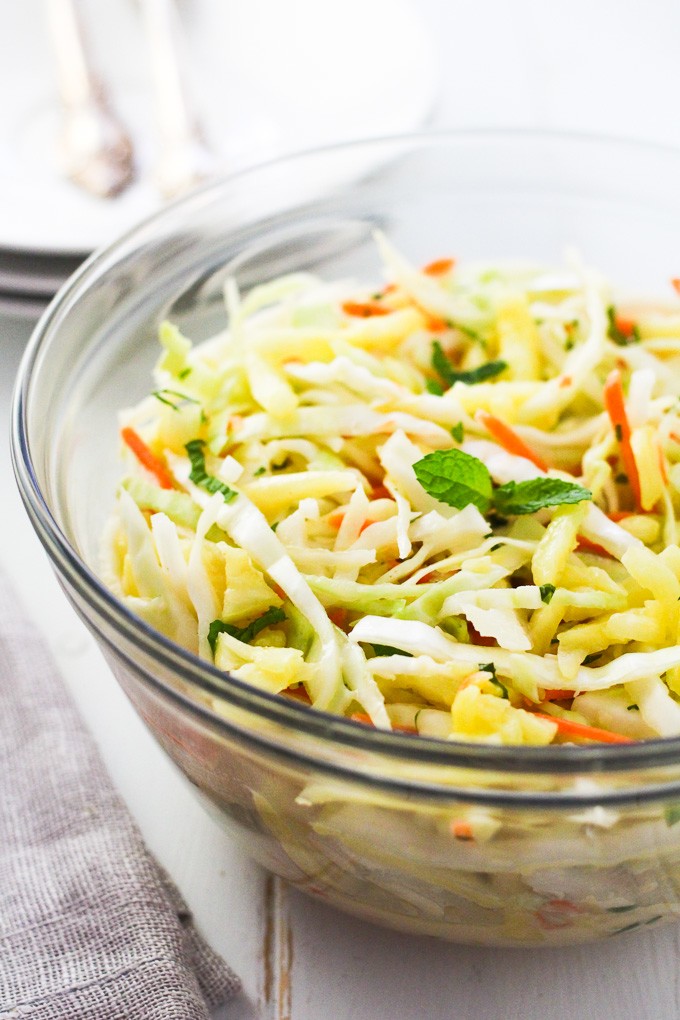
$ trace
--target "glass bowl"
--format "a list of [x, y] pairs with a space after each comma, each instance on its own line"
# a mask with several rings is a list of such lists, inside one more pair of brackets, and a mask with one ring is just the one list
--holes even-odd
[[14, 407], [12, 450], [18, 482], [28, 513], [69, 599], [98, 640], [115, 675], [154, 735], [214, 813], [259, 862], [307, 892], [364, 918], [406, 931], [485, 945], [545, 945], [575, 943], [664, 923], [680, 914], [680, 739], [620, 746], [521, 748], [468, 745], [370, 729], [228, 678], [143, 624], [116, 600], [98, 578], [98, 549], [119, 478], [117, 411], [149, 392], [158, 321], [168, 317], [199, 342], [225, 325], [222, 284], [233, 273], [241, 288], [290, 270], [314, 270], [326, 277], [374, 277], [379, 269], [371, 232], [379, 226], [415, 263], [450, 254], [463, 258], [519, 256], [556, 263], [569, 244], [621, 286], [650, 291], [678, 272], [677, 239], [680, 232], [680, 154], [672, 150], [578, 137], [525, 133], [463, 133], [366, 141], [287, 158], [218, 182], [175, 204], [90, 259], [62, 290], [37, 327], [20, 369]]

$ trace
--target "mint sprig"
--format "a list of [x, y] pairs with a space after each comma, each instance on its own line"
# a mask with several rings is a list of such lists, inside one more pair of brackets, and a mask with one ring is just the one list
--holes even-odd
[[416, 477], [427, 493], [449, 506], [461, 509], [470, 504], [476, 505], [483, 514], [493, 510], [504, 517], [530, 514], [546, 507], [577, 503], [592, 499], [592, 492], [584, 487], [559, 479], [543, 477], [517, 483], [512, 481], [494, 489], [489, 471], [481, 460], [455, 448], [428, 454], [413, 465]]

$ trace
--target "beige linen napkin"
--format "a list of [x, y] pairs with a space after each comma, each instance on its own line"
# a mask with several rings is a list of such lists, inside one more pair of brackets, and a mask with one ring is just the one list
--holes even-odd
[[0, 577], [0, 1017], [45, 1020], [201, 1020], [240, 988], [238, 979], [198, 936], [179, 894], [149, 854], [134, 823], [114, 789], [96, 749], [42, 641], [21, 612], [7, 582]]

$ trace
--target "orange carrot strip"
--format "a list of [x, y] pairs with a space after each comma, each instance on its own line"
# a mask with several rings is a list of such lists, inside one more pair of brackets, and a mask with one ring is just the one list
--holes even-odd
[[155, 476], [161, 488], [172, 490], [175, 486], [174, 481], [163, 461], [152, 452], [136, 431], [129, 427], [121, 429], [121, 438], [134, 454], [142, 465]]
[[344, 508], [339, 508], [329, 513], [326, 519], [329, 525], [335, 529], [339, 529], [345, 516], [346, 512]]
[[443, 319], [428, 315], [426, 318], [425, 327], [429, 332], [443, 332], [450, 328], [450, 325]]
[[298, 686], [300, 687], [284, 689], [281, 694], [293, 700], [297, 700], [307, 705], [311, 705], [311, 700], [306, 690], [303, 686]]
[[438, 276], [447, 274], [452, 270], [455, 264], [455, 260], [451, 258], [442, 258], [431, 262], [424, 266], [422, 270], [423, 273], [432, 276]]
[[674, 288], [679, 295], [680, 293], [680, 278], [672, 278], [671, 283]]
[[554, 722], [557, 726], [559, 733], [605, 743], [630, 743], [634, 742], [630, 737], [615, 733], [599, 728], [569, 720], [541, 713], [533, 713], [536, 717]]
[[480, 409], [475, 416], [476, 420], [483, 424], [500, 445], [509, 453], [526, 458], [542, 471], [548, 471], [548, 466], [544, 460], [524, 442], [516, 432], [508, 425], [493, 415]]
[[617, 523], [631, 516], [635, 516], [636, 515], [634, 511], [610, 511], [606, 516], [613, 522]]
[[374, 500], [386, 498], [389, 499], [394, 499], [392, 494], [383, 484], [378, 484], [370, 491], [370, 499]]
[[474, 838], [472, 827], [469, 822], [462, 820], [455, 820], [451, 822], [450, 831], [455, 838], [465, 841], [472, 841]]
[[348, 610], [342, 607], [336, 607], [328, 610], [327, 614], [331, 622], [344, 631], [347, 625], [348, 615]]
[[542, 701], [550, 701], [569, 700], [573, 699], [575, 692], [572, 690], [560, 689], [558, 690], [544, 690], [542, 693]]
[[604, 404], [610, 419], [619, 439], [621, 457], [638, 509], [640, 506], [640, 484], [639, 475], [631, 444], [631, 431], [626, 411], [621, 376], [619, 369], [614, 369], [607, 378], [604, 388]]
[[342, 304], [342, 308], [345, 313], [350, 316], [366, 318], [379, 315], [384, 315], [389, 314], [391, 310], [375, 302], [362, 303], [347, 301]]
[[576, 552], [587, 552], [609, 558], [613, 558], [609, 552], [600, 545], [591, 541], [583, 536], [579, 536], [576, 548]]

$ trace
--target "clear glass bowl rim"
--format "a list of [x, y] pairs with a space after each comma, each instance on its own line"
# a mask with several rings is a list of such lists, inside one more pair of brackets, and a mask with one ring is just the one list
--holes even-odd
[[[31, 455], [26, 416], [34, 367], [46, 354], [77, 298], [135, 247], [152, 238], [157, 228], [190, 217], [193, 210], [217, 198], [232, 182], [255, 172], [275, 172], [279, 166], [293, 166], [321, 155], [400, 146], [460, 148], [482, 144], [521, 142], [567, 144], [578, 150], [615, 150], [677, 162], [680, 180], [680, 149], [668, 145], [584, 133], [522, 129], [468, 129], [418, 132], [320, 147], [259, 163], [202, 186], [145, 219], [109, 245], [93, 253], [59, 291], [37, 323], [19, 367], [12, 404], [11, 453], [16, 480], [29, 517], [56, 570], [108, 624], [140, 650], [179, 675], [184, 682], [208, 695], [319, 740], [369, 753], [388, 762], [397, 759], [425, 766], [526, 774], [584, 775], [680, 765], [680, 736], [621, 745], [563, 746], [542, 748], [470, 744], [377, 730], [260, 690], [216, 669], [151, 628], [119, 602], [77, 553], [56, 520], [43, 493]], [[498, 803], [577, 804], [638, 801], [680, 795], [680, 779], [588, 795], [539, 794], [476, 790], [471, 799]], [[377, 786], [450, 798], [460, 795], [467, 800], [471, 792], [447, 783], [410, 783], [331, 764], [323, 758], [290, 751], [288, 758]], [[227, 734], [244, 734], [221, 715], [145, 671], [144, 680], [173, 701]], [[281, 753], [276, 743], [253, 735], [253, 741]], [[108, 640], [99, 630], [98, 639]]]

